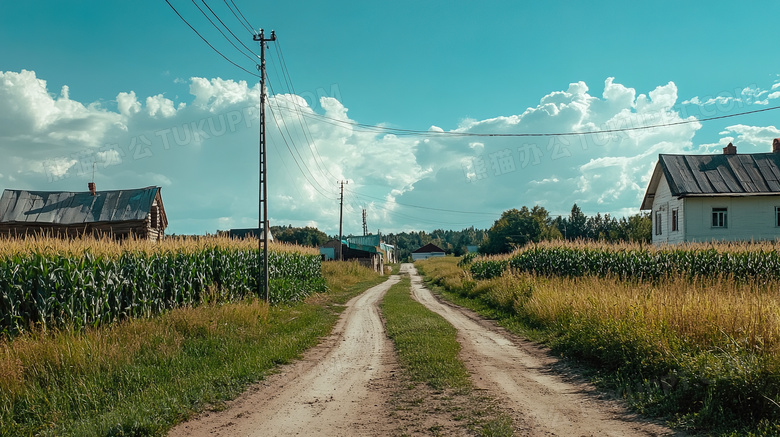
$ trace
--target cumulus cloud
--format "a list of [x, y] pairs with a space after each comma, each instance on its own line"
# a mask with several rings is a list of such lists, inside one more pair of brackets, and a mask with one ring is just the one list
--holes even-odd
[[74, 142], [91, 146], [99, 144], [105, 132], [120, 122], [118, 114], [105, 111], [96, 104], [86, 106], [78, 102], [70, 100], [68, 86], [63, 87], [58, 97], [49, 93], [46, 81], [37, 78], [35, 72], [23, 70], [19, 72], [0, 72], [0, 135], [7, 138], [19, 135], [28, 135], [35, 131], [36, 140], [43, 142], [52, 140], [56, 143]]
[[737, 147], [739, 153], [764, 153], [771, 152], [773, 139], [780, 137], [780, 129], [774, 126], [754, 126], [740, 124], [727, 127], [724, 131], [720, 132], [721, 138], [718, 143], [706, 144], [700, 145], [700, 150], [704, 153], [717, 153], [730, 142]]
[[[345, 232], [359, 232], [362, 208], [369, 208], [370, 226], [389, 230], [488, 225], [505, 209], [538, 202], [554, 213], [567, 213], [576, 201], [587, 213], [636, 211], [659, 153], [685, 153], [695, 151], [692, 140], [700, 124], [677, 113], [678, 89], [672, 82], [641, 92], [608, 78], [595, 89], [580, 80], [543, 96], [532, 107], [519, 107], [514, 113], [483, 120], [463, 119], [450, 131], [432, 125], [426, 135], [410, 136], [361, 126], [349, 117], [349, 109], [334, 97], [321, 97], [316, 112], [303, 97], [284, 93], [269, 97], [267, 118], [269, 146], [269, 202], [271, 223], [303, 225], [315, 223], [331, 234], [338, 227], [338, 181], [345, 180]], [[161, 185], [173, 233], [209, 232], [230, 227], [244, 227], [257, 225], [259, 86], [220, 78], [190, 78], [190, 99], [177, 104], [162, 93], [151, 96], [137, 96], [133, 90], [117, 94], [115, 113], [98, 105], [71, 101], [66, 87], [56, 96], [34, 72], [0, 72], [0, 139], [13, 157], [0, 162], [0, 174], [16, 177], [15, 188], [84, 190], [94, 168], [99, 189]], [[745, 142], [780, 136], [776, 131], [729, 126], [727, 134]], [[571, 134], [563, 136], [472, 137], [482, 134]], [[495, 213], [495, 217], [454, 212], [432, 212], [426, 208]], [[621, 130], [688, 120], [692, 123], [649, 129]]]
[[132, 91], [128, 93], [126, 92], [121, 92], [118, 94], [116, 99], [119, 113], [127, 117], [131, 116], [141, 111], [141, 105], [138, 101], [135, 93], [136, 92]]

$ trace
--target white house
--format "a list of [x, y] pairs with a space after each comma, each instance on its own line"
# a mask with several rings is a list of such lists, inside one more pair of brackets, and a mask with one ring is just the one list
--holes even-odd
[[641, 206], [641, 210], [650, 210], [652, 221], [652, 240], [654, 244], [690, 242], [703, 242], [716, 240], [745, 241], [780, 240], [780, 139], [774, 139], [772, 153], [736, 154], [736, 147], [730, 144], [723, 149], [723, 154], [709, 155], [678, 155], [660, 154]]
[[445, 251], [437, 246], [431, 243], [430, 243], [412, 252], [412, 260], [415, 261], [420, 260], [424, 260], [433, 257], [445, 257]]

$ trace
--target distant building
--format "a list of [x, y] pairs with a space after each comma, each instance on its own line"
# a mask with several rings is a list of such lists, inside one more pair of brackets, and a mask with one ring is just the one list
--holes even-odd
[[431, 243], [430, 243], [412, 252], [412, 261], [423, 260], [433, 257], [445, 257], [445, 251], [437, 246]]
[[385, 253], [386, 262], [391, 263], [396, 263], [397, 259], [396, 250], [394, 245], [387, 244], [382, 242], [380, 245], [381, 250]]
[[324, 260], [339, 260], [339, 250], [341, 250], [341, 258], [346, 261], [354, 260], [380, 273], [384, 274], [384, 253], [379, 235], [369, 235], [365, 236], [360, 236], [348, 237], [342, 240], [331, 240], [319, 249]]
[[[254, 238], [263, 239], [263, 229], [259, 228], [247, 228], [243, 229], [231, 229], [227, 231], [218, 231], [218, 236], [223, 236], [236, 239], [245, 239]], [[268, 238], [269, 241], [274, 241], [273, 235], [269, 231]]]
[[57, 192], [14, 190], [5, 190], [0, 198], [0, 235], [20, 236], [45, 235], [70, 238], [86, 235], [107, 235], [119, 239], [132, 237], [154, 241], [163, 239], [168, 222], [159, 187], [150, 187], [138, 189], [106, 191], [96, 191], [94, 183], [89, 183], [90, 192]]
[[652, 225], [652, 240], [654, 244], [713, 241], [717, 240], [744, 241], [776, 240], [780, 238], [780, 139], [774, 139], [772, 153], [736, 154], [736, 147], [730, 144], [723, 149], [723, 154], [707, 155], [660, 155], [640, 208], [651, 211]]

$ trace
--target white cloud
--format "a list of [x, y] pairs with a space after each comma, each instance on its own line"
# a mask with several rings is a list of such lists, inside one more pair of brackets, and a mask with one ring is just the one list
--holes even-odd
[[96, 104], [86, 106], [78, 102], [70, 100], [68, 86], [63, 87], [60, 97], [56, 98], [48, 93], [46, 81], [37, 78], [34, 71], [23, 70], [19, 72], [0, 72], [0, 126], [0, 138], [37, 133], [36, 138], [39, 142], [74, 143], [95, 146], [101, 141], [105, 132], [121, 122], [118, 114], [105, 111]]
[[172, 100], [166, 98], [161, 94], [158, 95], [147, 97], [146, 104], [147, 113], [150, 117], [154, 117], [158, 115], [165, 118], [169, 118], [177, 114]]
[[256, 105], [259, 101], [259, 85], [249, 88], [246, 81], [240, 81], [224, 80], [220, 78], [209, 79], [194, 77], [190, 79], [190, 93], [195, 97], [194, 104], [207, 109], [212, 112], [218, 112], [228, 107], [234, 106], [238, 104], [254, 102]]
[[729, 143], [733, 143], [737, 148], [739, 153], [762, 153], [771, 152], [773, 139], [780, 137], [780, 130], [774, 126], [753, 126], [738, 124], [739, 125], [728, 126], [724, 132], [721, 132], [722, 137], [717, 144], [702, 145], [702, 148], [713, 151], [715, 153], [719, 152], [718, 147], [722, 148]]
[[141, 105], [138, 101], [135, 93], [136, 92], [132, 91], [128, 93], [122, 91], [118, 94], [116, 99], [117, 101], [119, 113], [127, 117], [131, 116], [141, 111]]
[[[369, 207], [370, 228], [395, 229], [450, 228], [474, 224], [474, 216], [414, 209], [401, 204], [458, 210], [496, 212], [541, 200], [552, 213], [567, 213], [575, 201], [587, 212], [636, 211], [658, 153], [683, 153], [693, 151], [692, 139], [701, 124], [693, 123], [661, 128], [579, 136], [575, 133], [638, 127], [683, 121], [674, 108], [678, 94], [676, 85], [670, 82], [643, 94], [608, 77], [595, 97], [585, 82], [577, 82], [541, 97], [537, 105], [485, 120], [463, 119], [453, 133], [574, 133], [563, 137], [470, 137], [451, 135], [416, 137], [381, 133], [355, 125], [348, 115], [349, 109], [335, 98], [323, 97], [319, 103], [325, 116], [316, 113], [301, 96], [279, 95], [269, 97], [268, 132], [269, 199], [272, 223], [303, 225], [315, 223], [333, 235], [338, 223], [338, 180], [350, 180], [345, 191], [345, 233], [361, 229], [361, 208]], [[67, 87], [55, 98], [33, 72], [0, 72], [0, 137], [13, 158], [0, 162], [0, 173], [8, 175], [19, 170], [18, 188], [84, 190], [94, 163], [99, 190], [160, 184], [174, 233], [204, 232], [256, 225], [258, 190], [257, 119], [258, 87], [239, 80], [190, 78], [190, 101], [177, 103], [161, 94], [141, 98], [132, 91], [117, 94], [117, 112], [69, 100]], [[489, 226], [493, 219], [486, 219], [478, 225]], [[751, 134], [756, 137], [769, 135], [770, 131]], [[445, 132], [432, 125], [429, 132]]]

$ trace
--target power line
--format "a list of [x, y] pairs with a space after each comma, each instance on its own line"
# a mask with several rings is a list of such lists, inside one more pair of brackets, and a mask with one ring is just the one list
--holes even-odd
[[303, 113], [304, 117], [314, 118], [333, 125], [341, 125], [353, 128], [362, 128], [361, 132], [371, 132], [380, 133], [385, 132], [400, 135], [431, 137], [548, 137], [594, 135], [653, 129], [705, 122], [748, 115], [780, 109], [780, 105], [772, 107], [732, 114], [696, 119], [690, 119], [673, 122], [642, 126], [588, 131], [555, 132], [539, 133], [482, 133], [447, 131], [436, 131], [407, 129], [359, 123], [349, 120], [343, 120], [315, 113]]
[[[303, 169], [294, 154], [290, 145], [285, 136], [279, 123], [275, 113], [272, 108], [271, 113], [275, 123], [284, 143], [294, 160], [299, 170], [306, 180], [318, 193], [324, 197], [328, 198], [328, 195], [319, 190], [321, 189], [327, 191], [325, 188], [320, 185], [316, 178], [312, 177], [314, 179], [314, 183], [312, 183], [306, 173]], [[311, 173], [301, 155], [301, 159], [303, 165], [307, 170], [310, 175]]]
[[[318, 149], [315, 141], [313, 139], [308, 124], [302, 114], [300, 106], [296, 105], [297, 110], [296, 114], [303, 130], [303, 131], [316, 162], [316, 156], [319, 156], [320, 170], [324, 170], [327, 175], [334, 179], [338, 179], [327, 168], [324, 163], [322, 156]], [[280, 44], [276, 44], [275, 46], [281, 66], [286, 81], [289, 80], [289, 88], [295, 96], [297, 94], [293, 82], [288, 70], [282, 49]]]
[[[209, 22], [236, 50], [251, 61], [256, 62], [258, 57], [254, 58], [248, 55], [234, 44], [231, 40], [212, 20], [203, 10], [196, 2], [195, 0], [191, 0], [193, 4]], [[220, 22], [222, 22], [216, 14], [209, 7], [209, 9]], [[208, 7], [204, 0], [204, 5]], [[228, 28], [228, 30], [232, 35], [232, 33]], [[233, 34], [234, 38], [236, 36]]]
[[248, 51], [258, 59], [260, 56], [249, 47], [238, 37], [235, 34], [221, 19], [216, 13], [206, 2], [206, 0], [201, 0], [202, 2], [214, 16], [225, 28], [233, 37], [237, 41]]
[[447, 222], [438, 220], [434, 220], [418, 217], [412, 216], [402, 213], [393, 210], [388, 208], [381, 205], [373, 205], [377, 208], [387, 211], [388, 214], [395, 216], [402, 219], [415, 221], [427, 224], [436, 225], [445, 225], [449, 226], [454, 225], [474, 225], [474, 221], [464, 222]]
[[256, 77], [260, 77], [261, 76], [248, 70], [236, 63], [230, 59], [217, 49], [204, 37], [188, 22], [170, 2], [169, 0], [165, 0], [165, 1], [177, 15], [186, 24], [213, 50], [223, 58], [230, 63], [249, 74]]
[[227, 0], [223, 0], [225, 4], [237, 20], [250, 34], [255, 35], [255, 32], [251, 26], [247, 26], [247, 23], [246, 23], [240, 19], [238, 15], [230, 5]]
[[[287, 122], [286, 117], [280, 115], [284, 129], [289, 137], [292, 144], [304, 164], [306, 161], [301, 152], [296, 144]], [[327, 179], [331, 179], [324, 171], [320, 165], [310, 147], [309, 148], [315, 163], [324, 177]], [[276, 95], [276, 100], [277, 102], [280, 98], [286, 102], [290, 99]], [[310, 173], [312, 177], [316, 180], [316, 177], [309, 167], [306, 165], [307, 169]], [[300, 135], [298, 130], [294, 129], [293, 130], [300, 141]], [[284, 109], [282, 106], [276, 105], [277, 108]], [[279, 75], [278, 69], [276, 74]]]
[[248, 26], [250, 30], [251, 28], [250, 32], [254, 35], [257, 33], [253, 31], [255, 28], [249, 22], [240, 10], [233, 0], [229, 0], [233, 5], [233, 6], [238, 13], [243, 19]]
[[408, 204], [397, 202], [391, 202], [385, 199], [364, 194], [355, 192], [354, 190], [347, 190], [354, 193], [355, 195], [363, 197], [370, 198], [382, 201], [386, 203], [394, 203], [403, 206], [421, 209], [443, 212], [466, 214], [485, 215], [494, 216], [498, 215], [495, 213], [485, 212], [469, 211], [457, 210], [445, 209], [429, 207]]

